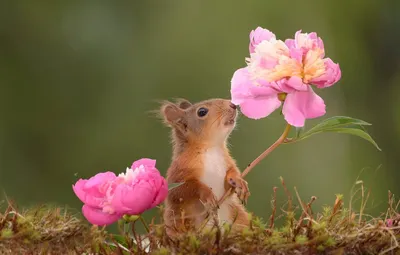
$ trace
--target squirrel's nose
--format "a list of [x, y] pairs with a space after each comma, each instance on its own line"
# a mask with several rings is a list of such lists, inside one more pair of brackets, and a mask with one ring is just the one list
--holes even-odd
[[236, 110], [237, 108], [235, 104], [231, 103], [230, 102], [230, 106], [231, 108]]

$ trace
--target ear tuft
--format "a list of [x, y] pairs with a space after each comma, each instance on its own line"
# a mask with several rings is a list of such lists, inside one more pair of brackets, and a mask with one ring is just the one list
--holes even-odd
[[180, 119], [184, 116], [184, 110], [172, 103], [167, 101], [166, 103], [165, 101], [161, 107], [161, 113], [164, 118], [164, 120], [167, 124], [172, 125], [174, 125], [178, 123]]
[[182, 98], [178, 98], [177, 100], [176, 98], [176, 105], [180, 106], [178, 107], [185, 110], [186, 109], [187, 109], [192, 106], [192, 102], [191, 104], [188, 100]]

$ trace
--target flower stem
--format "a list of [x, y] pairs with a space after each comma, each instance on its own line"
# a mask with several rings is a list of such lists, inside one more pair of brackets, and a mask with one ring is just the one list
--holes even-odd
[[258, 164], [268, 155], [274, 150], [281, 144], [284, 142], [288, 135], [291, 127], [289, 124], [287, 124], [285, 129], [281, 136], [266, 150], [260, 155], [252, 162], [249, 164], [247, 168], [243, 171], [242, 176], [243, 177], [244, 177]]
[[145, 228], [148, 234], [150, 231], [150, 230], [147, 224], [142, 216], [140, 214], [139, 218]]
[[[280, 137], [267, 149], [248, 165], [246, 169], [243, 171], [241, 176], [244, 178], [249, 172], [267, 156], [281, 144], [284, 143], [289, 133], [291, 126], [290, 124], [287, 124], [284, 131]], [[234, 189], [230, 188], [219, 201], [218, 205], [221, 205], [224, 200], [229, 196], [233, 190]]]

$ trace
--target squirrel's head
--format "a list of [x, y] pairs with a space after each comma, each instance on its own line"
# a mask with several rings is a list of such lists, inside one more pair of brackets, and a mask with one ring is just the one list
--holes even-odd
[[212, 144], [217, 144], [225, 141], [235, 126], [237, 114], [236, 106], [228, 100], [222, 99], [212, 99], [193, 104], [186, 100], [182, 99], [177, 102], [178, 103], [166, 102], [161, 106], [161, 113], [166, 124], [172, 128], [176, 139], [181, 140], [175, 142], [197, 142]]

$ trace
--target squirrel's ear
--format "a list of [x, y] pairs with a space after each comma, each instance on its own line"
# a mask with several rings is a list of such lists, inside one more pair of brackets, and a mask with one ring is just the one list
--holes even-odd
[[183, 109], [187, 109], [193, 105], [187, 100], [185, 99], [180, 99], [177, 101], [177, 105], [179, 105], [179, 108]]
[[161, 108], [161, 112], [164, 118], [164, 119], [168, 124], [173, 125], [177, 124], [182, 118], [183, 117], [185, 112], [180, 108], [176, 105], [172, 103], [168, 102], [164, 104], [163, 104]]

